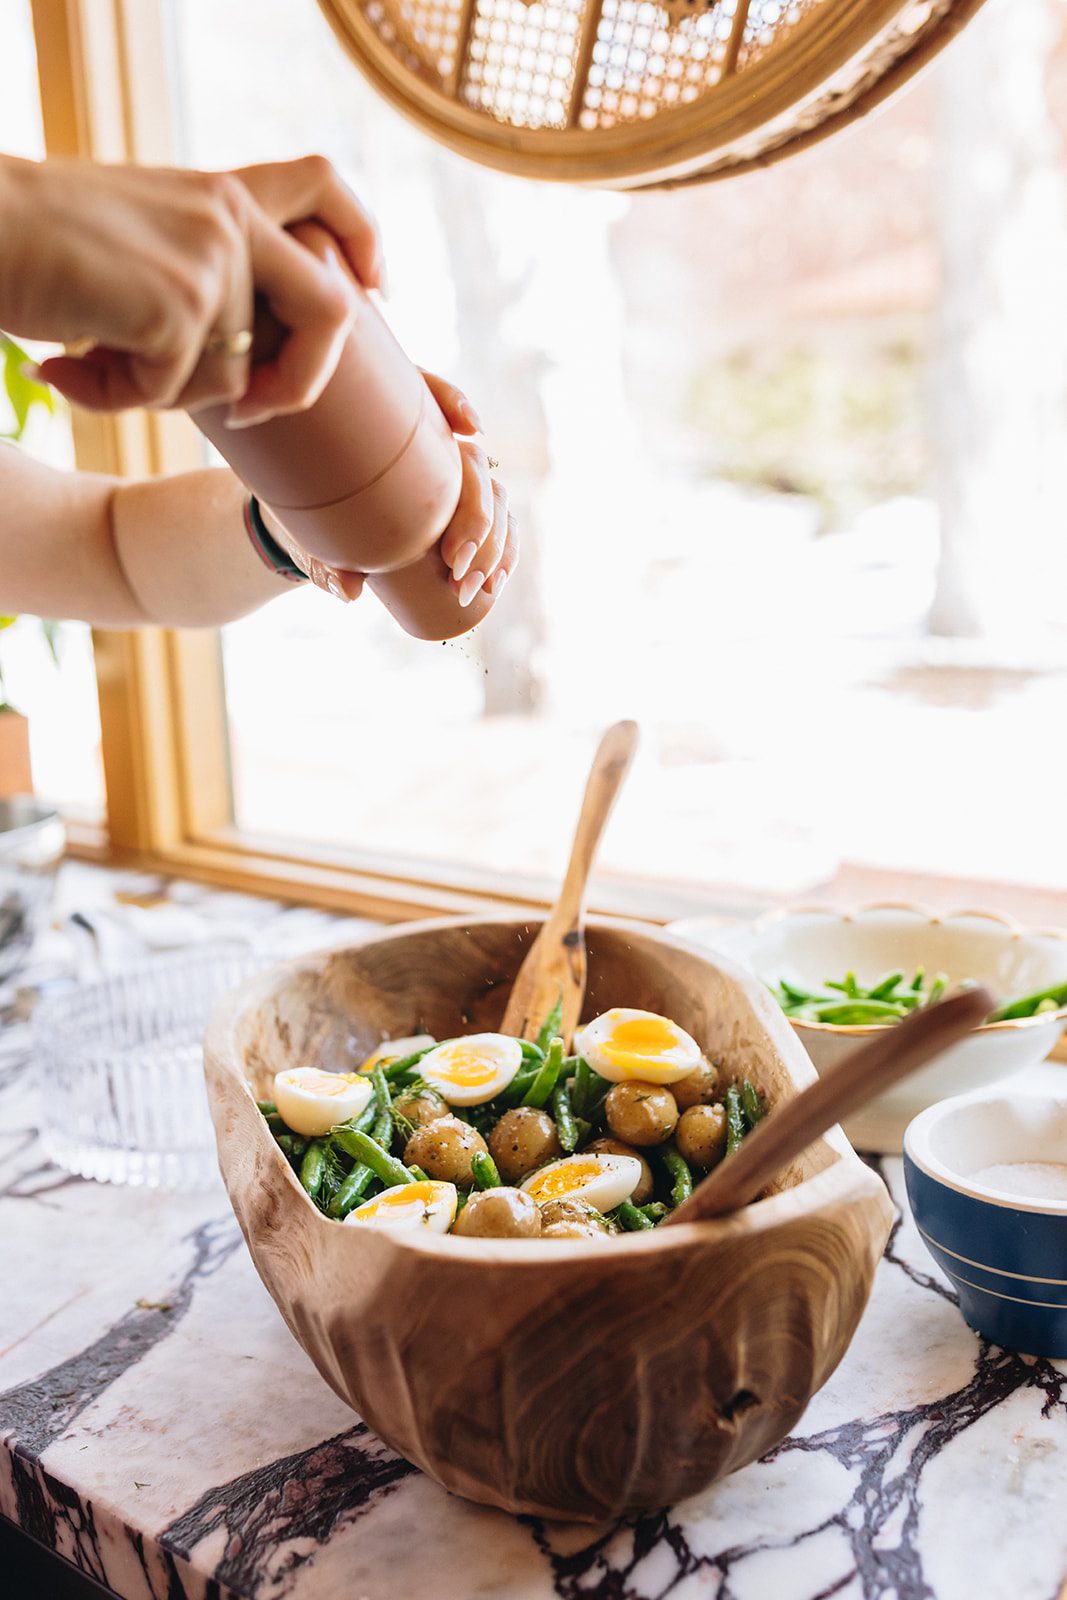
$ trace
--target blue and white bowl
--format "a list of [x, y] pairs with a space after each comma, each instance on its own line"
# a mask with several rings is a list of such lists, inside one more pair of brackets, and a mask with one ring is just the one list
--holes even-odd
[[1021, 1163], [1050, 1163], [1067, 1176], [1067, 1099], [1046, 1095], [982, 1091], [946, 1100], [921, 1113], [906, 1129], [904, 1159], [908, 1196], [920, 1234], [935, 1260], [958, 1291], [962, 1313], [973, 1330], [1006, 1349], [1057, 1359], [1067, 1358], [1067, 1198], [1031, 1197], [980, 1176], [986, 1168]]

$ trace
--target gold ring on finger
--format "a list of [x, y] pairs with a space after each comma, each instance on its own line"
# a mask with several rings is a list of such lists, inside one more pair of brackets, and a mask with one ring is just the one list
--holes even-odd
[[212, 334], [207, 340], [204, 347], [204, 355], [226, 358], [239, 358], [248, 355], [252, 348], [253, 338], [252, 330], [247, 328], [227, 333]]
[[501, 463], [491, 455], [487, 457], [488, 466], [491, 471], [497, 469]]

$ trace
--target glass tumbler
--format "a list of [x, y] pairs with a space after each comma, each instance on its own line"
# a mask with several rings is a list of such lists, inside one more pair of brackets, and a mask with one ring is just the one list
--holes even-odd
[[217, 1180], [215, 1143], [203, 1079], [202, 1035], [215, 1004], [257, 966], [253, 952], [245, 945], [200, 945], [195, 953], [163, 958], [42, 1002], [34, 1017], [34, 1070], [40, 1101], [40, 1131], [49, 1158], [70, 1172], [103, 1181], [157, 1188], [201, 1188]]

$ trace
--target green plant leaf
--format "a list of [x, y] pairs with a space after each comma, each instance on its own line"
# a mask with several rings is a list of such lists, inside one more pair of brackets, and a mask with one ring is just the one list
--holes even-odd
[[41, 405], [50, 415], [55, 413], [56, 404], [53, 392], [49, 387], [27, 376], [22, 369], [26, 364], [32, 364], [32, 359], [27, 352], [6, 334], [0, 333], [0, 353], [3, 363], [3, 383], [16, 420], [14, 433], [6, 436], [17, 440], [21, 438], [26, 428], [30, 412], [35, 405]]

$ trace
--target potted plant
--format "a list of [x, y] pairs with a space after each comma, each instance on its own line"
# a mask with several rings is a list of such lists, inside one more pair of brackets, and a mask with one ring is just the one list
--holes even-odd
[[[14, 424], [7, 432], [0, 432], [0, 438], [16, 443], [22, 439], [32, 408], [39, 405], [51, 413], [55, 410], [54, 396], [49, 388], [29, 377], [24, 369], [31, 360], [28, 354], [5, 334], [0, 333], [0, 369]], [[28, 720], [7, 701], [0, 658], [0, 798], [32, 792]], [[49, 647], [55, 657], [55, 624], [42, 623]], [[0, 631], [10, 628], [18, 619], [13, 616], [0, 616]]]

